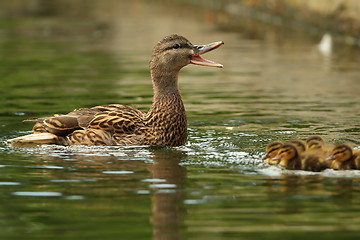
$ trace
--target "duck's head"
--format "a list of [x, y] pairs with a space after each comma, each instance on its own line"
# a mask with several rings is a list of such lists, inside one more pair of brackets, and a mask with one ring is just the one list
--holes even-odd
[[279, 150], [283, 145], [283, 143], [279, 141], [273, 141], [275, 142], [270, 142], [266, 147], [266, 153], [262, 158], [262, 160], [268, 160], [273, 158], [277, 156]]
[[200, 57], [200, 55], [213, 50], [223, 45], [222, 41], [212, 43], [205, 45], [194, 45], [188, 40], [184, 37], [179, 35], [171, 35], [164, 38], [157, 43], [153, 50], [152, 57], [150, 64], [151, 71], [165, 71], [169, 73], [176, 73], [183, 67], [189, 64], [194, 64], [213, 67], [223, 67], [223, 65]]
[[283, 165], [282, 163], [290, 161], [297, 158], [299, 155], [297, 150], [295, 146], [291, 144], [284, 144], [279, 150], [277, 156], [272, 160], [277, 160], [281, 166], [282, 165]]
[[345, 144], [340, 144], [336, 146], [335, 146], [330, 157], [329, 156], [328, 160], [334, 160], [340, 162], [344, 162], [348, 160], [352, 157], [353, 153], [352, 149], [349, 145]]

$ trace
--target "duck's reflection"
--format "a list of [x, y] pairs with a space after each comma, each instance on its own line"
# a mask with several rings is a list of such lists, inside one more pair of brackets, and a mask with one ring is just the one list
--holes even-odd
[[[186, 177], [186, 168], [179, 163], [187, 157], [186, 152], [171, 148], [167, 149], [161, 148], [131, 148], [127, 149], [117, 148], [106, 148], [82, 149], [82, 151], [76, 152], [77, 148], [62, 148], [58, 149], [49, 147], [49, 153], [43, 150], [35, 150], [31, 153], [42, 161], [30, 162], [32, 167], [43, 166], [60, 166], [66, 169], [75, 169], [72, 171], [56, 171], [50, 170], [38, 171], [42, 178], [49, 178], [49, 180], [78, 180], [77, 185], [81, 184], [81, 188], [75, 187], [74, 195], [83, 195], [90, 198], [89, 188], [93, 189], [92, 194], [96, 193], [97, 196], [107, 195], [126, 196], [133, 197], [129, 192], [143, 188], [144, 185], [142, 180], [147, 179], [149, 183], [151, 207], [150, 221], [152, 225], [153, 238], [159, 240], [180, 239], [184, 210], [182, 206], [184, 198], [184, 185]], [[106, 205], [107, 197], [103, 198], [104, 203], [100, 203], [96, 206], [98, 211], [106, 211], [110, 208]], [[106, 174], [103, 172], [117, 172], [120, 170], [124, 170], [132, 172], [136, 172], [136, 174]], [[104, 188], [99, 188], [96, 184], [102, 181]], [[135, 205], [129, 203], [129, 207]], [[90, 179], [95, 181], [85, 181]], [[44, 187], [40, 187], [44, 192]], [[150, 164], [148, 160], [152, 160]], [[67, 154], [65, 150], [69, 151]]]
[[165, 180], [164, 184], [154, 184], [154, 191], [152, 197], [152, 213], [151, 222], [153, 226], [153, 235], [156, 240], [180, 239], [180, 231], [182, 227], [182, 216], [184, 212], [182, 208], [181, 208], [184, 197], [183, 189], [186, 175], [186, 171], [185, 167], [180, 165], [181, 160], [186, 157], [186, 153], [184, 152], [172, 149], [165, 150], [154, 150], [153, 153], [154, 164], [148, 167], [154, 179], [161, 179]]

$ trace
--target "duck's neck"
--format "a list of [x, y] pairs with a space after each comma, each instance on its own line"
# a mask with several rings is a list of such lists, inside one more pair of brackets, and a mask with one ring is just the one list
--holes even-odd
[[187, 137], [187, 123], [185, 109], [177, 84], [178, 74], [170, 74], [162, 72], [157, 74], [152, 72], [151, 77], [152, 77], [154, 92], [153, 103], [147, 115], [148, 124], [152, 127], [155, 134], [166, 142], [171, 142], [171, 145], [175, 146], [185, 144]]
[[153, 86], [153, 90], [154, 94], [153, 99], [153, 103], [151, 107], [150, 112], [159, 112], [157, 111], [163, 112], [174, 111], [174, 113], [180, 114], [180, 113], [185, 115], [185, 111], [184, 107], [178, 86], [178, 72], [174, 73], [170, 73], [166, 71], [151, 71], [151, 75]]
[[162, 70], [152, 70], [151, 73], [152, 85], [153, 83], [154, 99], [155, 99], [164, 95], [168, 95], [174, 93], [179, 93], [178, 86], [178, 72], [171, 72], [166, 69]]

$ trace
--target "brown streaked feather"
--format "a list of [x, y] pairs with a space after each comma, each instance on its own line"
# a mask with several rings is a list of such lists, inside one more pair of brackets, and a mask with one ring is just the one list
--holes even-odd
[[71, 145], [92, 145], [99, 146], [114, 145], [114, 143], [111, 138], [111, 134], [109, 132], [97, 129], [88, 129], [84, 130], [77, 130], [72, 133], [68, 136], [68, 139]]
[[80, 128], [76, 117], [67, 115], [61, 115], [63, 116], [54, 117], [46, 119], [43, 122], [44, 129], [48, 131], [46, 132], [52, 133], [56, 135], [63, 136], [65, 136], [74, 131]]
[[145, 125], [143, 117], [143, 114], [139, 115], [137, 111], [132, 112], [129, 107], [128, 111], [119, 110], [108, 112], [106, 112], [96, 115], [89, 124], [89, 127], [95, 129], [103, 129], [107, 131], [119, 133], [124, 133], [130, 134], [135, 133], [136, 129], [146, 126]]
[[[144, 140], [140, 135], [144, 133], [146, 128], [144, 121], [144, 113], [132, 107], [117, 104], [98, 106], [91, 108], [84, 108], [75, 110], [66, 115], [55, 115], [51, 117], [34, 119], [28, 120], [37, 122], [33, 128], [34, 134], [48, 132], [60, 136], [66, 136], [70, 145], [125, 145], [144, 144]], [[119, 140], [123, 138], [125, 140]]]
[[33, 126], [32, 130], [34, 134], [43, 133], [47, 133], [47, 130], [45, 129], [43, 124], [39, 122], [37, 123]]

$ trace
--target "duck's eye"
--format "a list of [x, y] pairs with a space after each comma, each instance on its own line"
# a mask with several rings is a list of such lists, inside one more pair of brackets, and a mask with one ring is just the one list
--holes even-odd
[[180, 44], [176, 44], [175, 45], [174, 44], [172, 48], [174, 49], [178, 49], [182, 47], [181, 46]]

